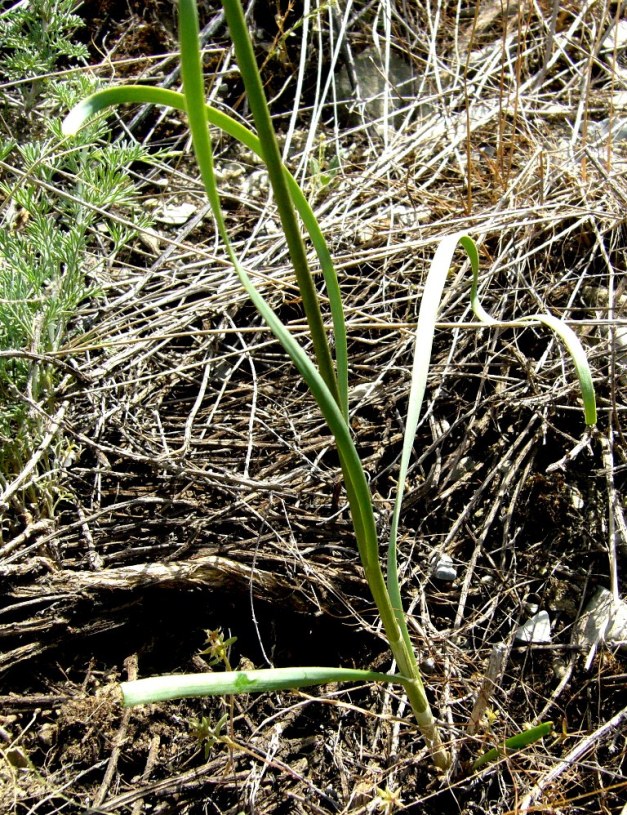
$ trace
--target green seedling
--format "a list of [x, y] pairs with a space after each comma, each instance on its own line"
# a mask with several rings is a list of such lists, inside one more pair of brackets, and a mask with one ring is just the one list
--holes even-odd
[[388, 786], [384, 788], [378, 788], [376, 792], [375, 807], [386, 815], [391, 815], [402, 807], [402, 800], [399, 791], [390, 789]]
[[497, 760], [502, 757], [522, 749], [532, 744], [550, 734], [553, 730], [553, 722], [545, 722], [521, 732], [505, 740], [502, 744], [497, 747], [493, 748], [480, 756], [473, 764], [473, 770], [478, 770], [486, 764]]
[[201, 656], [209, 656], [208, 665], [213, 666], [221, 664], [225, 666], [226, 670], [231, 670], [229, 655], [230, 647], [237, 641], [237, 637], [230, 637], [225, 640], [221, 630], [217, 629], [215, 630], [206, 630], [206, 648], [199, 652]]
[[[405, 483], [427, 380], [437, 312], [456, 247], [461, 244], [472, 264], [474, 295], [479, 265], [477, 248], [470, 237], [460, 234], [445, 237], [437, 249], [428, 274], [419, 313], [407, 418], [385, 572], [379, 556], [379, 540], [369, 483], [354, 442], [348, 418], [348, 360], [345, 319], [337, 277], [327, 245], [315, 217], [301, 189], [282, 162], [240, 0], [222, 0], [257, 134], [205, 103], [197, 10], [194, 0], [179, 0], [179, 28], [183, 93], [136, 85], [105, 89], [84, 100], [68, 114], [63, 126], [65, 134], [73, 134], [94, 114], [109, 106], [132, 102], [161, 104], [187, 112], [196, 159], [218, 230], [230, 260], [250, 298], [295, 365], [313, 395], [336, 442], [360, 559], [399, 673], [389, 674], [335, 667], [299, 667], [156, 677], [121, 683], [124, 704], [128, 706], [176, 698], [214, 694], [225, 695], [307, 687], [332, 682], [392, 682], [402, 685], [436, 767], [447, 770], [452, 759], [442, 740], [423, 685], [400, 596], [396, 544]], [[312, 360], [271, 308], [236, 255], [224, 222], [214, 171], [210, 124], [239, 140], [263, 159], [269, 176], [308, 323], [314, 356]], [[332, 318], [335, 358], [322, 319], [320, 301], [306, 255], [301, 223], [312, 242], [322, 269]], [[585, 355], [575, 336], [568, 337], [580, 380], [590, 386], [583, 390], [587, 422], [595, 418], [592, 382]]]
[[211, 721], [206, 717], [191, 721], [190, 724], [192, 736], [196, 739], [203, 748], [203, 754], [206, 761], [209, 757], [211, 750], [216, 743], [224, 740], [223, 730], [229, 718], [229, 714], [225, 713], [213, 727]]
[[318, 146], [317, 157], [313, 156], [309, 159], [308, 166], [310, 177], [309, 185], [310, 187], [310, 194], [315, 198], [322, 192], [327, 190], [334, 180], [340, 171], [341, 167], [339, 154], [337, 152], [328, 159], [326, 144], [323, 136]]

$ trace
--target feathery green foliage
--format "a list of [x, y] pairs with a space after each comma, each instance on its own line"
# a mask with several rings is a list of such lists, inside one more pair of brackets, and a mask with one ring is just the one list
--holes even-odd
[[[54, 423], [53, 417], [61, 401], [57, 392], [61, 379], [59, 367], [45, 358], [62, 350], [82, 302], [97, 293], [98, 261], [92, 259], [93, 237], [97, 230], [99, 250], [107, 243], [113, 255], [138, 233], [133, 229], [121, 229], [93, 208], [106, 209], [112, 205], [131, 211], [138, 227], [148, 224], [137, 204], [139, 195], [127, 171], [132, 164], [149, 158], [142, 145], [112, 143], [102, 121], [92, 120], [69, 149], [58, 120], [50, 115], [95, 90], [94, 82], [80, 73], [60, 80], [47, 75], [60, 65], [86, 56], [86, 49], [68, 38], [83, 22], [72, 13], [77, 4], [68, 0], [53, 2], [18, 3], [0, 15], [0, 48], [5, 56], [3, 66], [10, 81], [3, 86], [12, 103], [5, 114], [6, 130], [0, 143], [0, 192], [7, 204], [0, 236], [0, 474], [0, 505], [11, 499], [33, 517], [52, 517], [59, 488], [54, 471], [71, 446], [57, 428], [44, 451], [36, 452]], [[67, 180], [63, 195], [57, 195], [55, 189], [61, 177]], [[45, 117], [22, 116], [25, 107], [28, 113], [45, 110]], [[39, 456], [28, 477], [23, 477], [26, 466]]]

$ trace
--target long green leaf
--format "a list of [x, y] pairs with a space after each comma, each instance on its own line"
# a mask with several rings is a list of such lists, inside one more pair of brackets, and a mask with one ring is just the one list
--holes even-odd
[[411, 680], [399, 675], [392, 675], [366, 670], [326, 667], [301, 667], [295, 668], [256, 669], [245, 671], [232, 671], [150, 677], [121, 683], [123, 702], [126, 707], [185, 697], [267, 692], [316, 686], [333, 682], [380, 682], [407, 685]]
[[[270, 180], [278, 210], [284, 236], [288, 247], [309, 327], [315, 355], [321, 374], [338, 403], [342, 407], [336, 374], [333, 367], [330, 347], [322, 319], [319, 300], [308, 262], [304, 243], [283, 171], [283, 164], [257, 64], [255, 58], [242, 7], [239, 0], [224, 0], [223, 5], [237, 60], [261, 146], [264, 161]], [[179, 15], [183, 16], [184, 6], [195, 6], [195, 0], [181, 0]], [[193, 45], [182, 40], [182, 50]], [[194, 46], [199, 49], [197, 36]]]
[[[343, 413], [348, 417], [348, 360], [345, 318], [338, 279], [332, 258], [316, 217], [298, 183], [283, 164], [282, 169], [293, 202], [313, 245], [323, 273], [333, 325], [339, 394]], [[63, 121], [62, 128], [64, 134], [73, 135], [93, 116], [110, 107], [133, 103], [161, 105], [186, 112], [187, 107], [184, 95], [170, 90], [141, 85], [128, 85], [100, 90], [81, 101], [70, 111]], [[209, 105], [205, 105], [205, 113], [208, 122], [234, 138], [254, 152], [259, 158], [263, 158], [261, 143], [255, 134], [233, 118]]]
[[553, 722], [546, 722], [523, 731], [505, 740], [503, 744], [488, 751], [477, 759], [473, 765], [473, 770], [478, 770], [487, 763], [494, 761], [503, 756], [526, 747], [551, 733], [553, 729]]
[[461, 243], [469, 256], [473, 269], [478, 265], [478, 255], [473, 241], [460, 232], [443, 238], [432, 260], [421, 301], [414, 345], [414, 352], [409, 399], [395, 501], [391, 522], [388, 550], [387, 583], [390, 596], [401, 630], [409, 646], [409, 640], [399, 587], [397, 557], [397, 545], [398, 529], [407, 475], [426, 387], [438, 309], [456, 246]]

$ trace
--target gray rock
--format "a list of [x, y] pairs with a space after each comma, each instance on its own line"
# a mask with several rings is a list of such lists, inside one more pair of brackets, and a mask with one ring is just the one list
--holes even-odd
[[432, 575], [435, 579], [447, 582], [454, 581], [457, 577], [457, 570], [452, 559], [447, 554], [439, 554], [432, 564]]
[[376, 130], [383, 131], [388, 127], [399, 128], [404, 116], [398, 112], [415, 96], [415, 79], [412, 66], [394, 52], [390, 54], [388, 74], [386, 76], [384, 60], [375, 48], [369, 48], [353, 57], [354, 77], [358, 86], [353, 88], [348, 70], [344, 67], [340, 72], [337, 81], [338, 91], [349, 118], [357, 124], [360, 119], [374, 123]]

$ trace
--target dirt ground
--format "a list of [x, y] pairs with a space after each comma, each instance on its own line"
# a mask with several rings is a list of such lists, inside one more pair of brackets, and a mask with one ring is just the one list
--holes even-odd
[[[356, 551], [333, 442], [310, 395], [244, 295], [217, 242], [189, 153], [186, 125], [178, 114], [136, 109], [121, 113], [128, 133], [171, 157], [135, 171], [148, 209], [191, 203], [193, 216], [183, 224], [155, 223], [158, 237], [92, 268], [102, 295], [86, 303], [66, 351], [82, 376], [66, 379], [56, 398], [69, 404], [62, 431], [72, 442], [72, 457], [55, 465], [60, 478], [53, 518], [33, 506], [9, 507], [3, 525], [8, 551], [0, 568], [0, 811], [19, 815], [63, 813], [268, 813], [616, 813], [627, 812], [626, 663], [621, 649], [600, 644], [590, 660], [577, 635], [579, 618], [596, 590], [624, 573], [627, 555], [624, 518], [626, 357], [624, 352], [626, 148], [612, 129], [626, 109], [620, 63], [627, 52], [616, 37], [610, 60], [602, 37], [621, 16], [615, 4], [520, 3], [490, 5], [391, 3], [390, 42], [421, 79], [402, 124], [386, 129], [320, 98], [343, 19], [352, 55], [364, 54], [384, 29], [378, 3], [317, 7], [301, 89], [297, 84], [302, 37], [301, 4], [257, 5], [251, 22], [283, 144], [288, 138], [292, 110], [298, 110], [289, 148], [289, 166], [298, 167], [312, 121], [318, 122], [318, 187], [310, 180], [313, 202], [339, 270], [350, 326], [352, 428], [370, 479], [383, 541], [389, 525], [408, 397], [413, 335], [424, 277], [440, 237], [463, 228], [480, 242], [483, 306], [501, 321], [547, 310], [570, 321], [591, 357], [599, 409], [598, 428], [586, 434], [574, 370], [559, 343], [541, 328], [478, 328], [469, 309], [469, 270], [456, 263], [441, 306], [424, 417], [419, 427], [402, 520], [399, 554], [404, 597], [430, 700], [456, 760], [446, 778], [434, 771], [403, 695], [387, 687], [351, 685], [228, 699], [196, 699], [123, 709], [118, 682], [138, 676], [207, 670], [206, 631], [236, 638], [228, 657], [233, 666], [343, 665], [389, 671], [392, 665]], [[281, 317], [307, 345], [300, 305], [259, 164], [224, 137], [215, 147], [228, 219], [243, 261], [266, 274], [264, 290]], [[84, 3], [94, 70], [106, 81], [133, 79], [176, 84], [176, 15], [170, 2]], [[206, 71], [224, 71], [216, 100], [240, 116], [248, 116], [217, 5], [205, 2], [200, 22], [208, 28]], [[553, 720], [553, 734], [474, 773], [473, 759], [528, 724]], [[513, 632], [539, 610], [550, 616], [550, 642], [522, 643]], [[491, 659], [503, 655], [479, 722], [470, 726]], [[446, 555], [456, 578], [437, 579], [433, 563]]]

